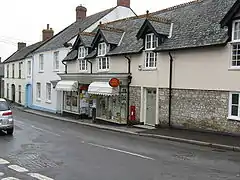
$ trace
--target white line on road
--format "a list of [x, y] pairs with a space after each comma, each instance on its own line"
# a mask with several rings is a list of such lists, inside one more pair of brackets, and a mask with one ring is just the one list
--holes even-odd
[[10, 165], [7, 167], [15, 171], [20, 172], [28, 172], [28, 170], [24, 168], [17, 165]]
[[1, 172], [0, 171], [0, 176], [3, 176], [5, 174]]
[[13, 177], [12, 177], [7, 177], [0, 180], [21, 180]]
[[54, 180], [54, 179], [47, 177], [37, 173], [28, 173], [28, 175], [39, 180]]
[[1, 165], [5, 164], [9, 164], [9, 162], [5, 160], [0, 158], [0, 163]]
[[109, 147], [96, 144], [92, 143], [86, 143], [88, 144], [92, 146], [93, 146], [105, 149], [114, 151], [130, 155], [138, 157], [145, 159], [152, 160], [156, 160], [154, 159], [153, 158], [142, 155], [135, 153], [130, 152], [122, 150]]
[[59, 137], [62, 136], [56, 133], [54, 133], [50, 131], [40, 128], [36, 127], [32, 125], [31, 127], [37, 130], [45, 132]]

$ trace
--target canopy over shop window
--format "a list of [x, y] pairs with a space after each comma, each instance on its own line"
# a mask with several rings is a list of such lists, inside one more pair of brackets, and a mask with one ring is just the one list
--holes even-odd
[[78, 91], [78, 81], [59, 81], [56, 86], [56, 90], [59, 91]]
[[110, 86], [108, 82], [94, 82], [90, 84], [88, 88], [88, 93], [90, 94], [101, 95], [110, 96], [119, 95], [119, 90], [118, 88], [114, 88]]

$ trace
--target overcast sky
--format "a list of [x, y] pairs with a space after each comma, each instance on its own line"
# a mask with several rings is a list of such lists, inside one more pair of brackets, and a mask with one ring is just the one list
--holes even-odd
[[[103, 10], [116, 6], [118, 0], [49, 0], [0, 0], [0, 56], [4, 60], [14, 52], [17, 50], [17, 42], [25, 42], [29, 45], [36, 42], [40, 41], [42, 33], [41, 34], [42, 29], [46, 28], [46, 24], [50, 24], [50, 28], [51, 26], [55, 32], [55, 34], [70, 24], [75, 21], [75, 7], [81, 4], [87, 8], [87, 16]], [[131, 8], [138, 14], [143, 14], [148, 10], [151, 12], [155, 11], [175, 5], [190, 1], [191, 0], [131, 0]]]

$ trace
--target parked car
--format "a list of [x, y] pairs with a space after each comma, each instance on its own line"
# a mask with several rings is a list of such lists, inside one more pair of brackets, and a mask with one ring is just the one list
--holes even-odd
[[14, 123], [13, 114], [10, 107], [8, 103], [5, 99], [0, 98], [0, 131], [6, 131], [8, 135], [12, 135], [14, 131]]

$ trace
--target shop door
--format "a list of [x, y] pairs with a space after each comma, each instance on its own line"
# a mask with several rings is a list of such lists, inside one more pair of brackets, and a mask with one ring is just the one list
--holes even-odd
[[15, 85], [13, 84], [11, 85], [12, 97], [12, 101], [15, 102]]
[[146, 109], [146, 119], [145, 124], [153, 126], [155, 126], [156, 122], [156, 89], [146, 89], [146, 107], [145, 105]]

